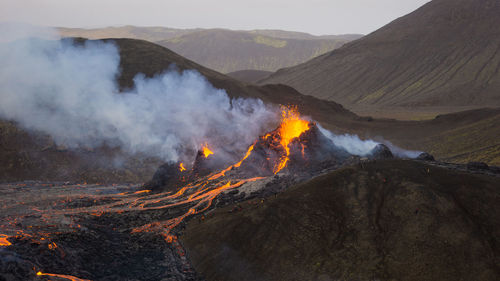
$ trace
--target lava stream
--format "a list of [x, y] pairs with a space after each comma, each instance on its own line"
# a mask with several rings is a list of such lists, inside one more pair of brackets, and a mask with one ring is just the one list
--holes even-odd
[[47, 273], [43, 273], [39, 271], [38, 273], [37, 271], [37, 276], [49, 276], [61, 278], [67, 279], [73, 281], [93, 281], [88, 279], [83, 279], [68, 275], [56, 274]]
[[9, 238], [9, 236], [4, 234], [0, 234], [0, 246], [8, 246], [13, 245], [6, 239]]

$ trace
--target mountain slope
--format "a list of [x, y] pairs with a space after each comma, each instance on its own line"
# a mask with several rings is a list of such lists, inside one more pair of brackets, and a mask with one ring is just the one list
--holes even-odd
[[90, 29], [57, 27], [59, 34], [63, 37], [80, 37], [92, 39], [121, 38], [139, 39], [157, 43], [166, 47], [195, 62], [224, 73], [248, 69], [275, 71], [280, 68], [297, 64], [337, 48], [350, 41], [358, 39], [362, 36], [357, 34], [315, 36], [307, 33], [279, 30], [239, 30], [241, 31], [222, 29], [180, 29], [161, 27], [149, 27], [124, 26], [120, 27], [110, 27]]
[[[118, 78], [118, 83], [121, 89], [132, 87], [134, 75], [142, 73], [149, 77], [160, 74], [174, 64], [180, 69], [195, 69], [203, 75], [217, 88], [225, 89], [231, 97], [250, 97], [259, 98], [268, 103], [297, 105], [301, 114], [312, 117], [332, 132], [358, 134], [363, 138], [384, 138], [406, 149], [419, 150], [428, 150], [438, 158], [461, 162], [476, 161], [485, 161], [490, 164], [500, 165], [500, 126], [496, 126], [500, 119], [500, 110], [479, 110], [446, 115], [427, 121], [402, 121], [361, 118], [334, 102], [321, 100], [311, 96], [306, 96], [285, 85], [272, 85], [258, 86], [244, 83], [199, 65], [163, 47], [146, 41], [129, 39], [112, 39], [119, 47], [121, 59], [120, 64], [121, 74]], [[146, 159], [136, 156], [124, 155], [120, 150], [105, 148], [93, 150], [70, 151], [63, 147], [59, 147], [46, 135], [34, 132], [27, 132], [19, 128], [14, 124], [5, 120], [0, 121], [0, 181], [39, 180], [50, 180], [100, 182], [139, 182], [149, 180], [160, 163], [157, 159]], [[118, 157], [123, 158], [123, 164], [117, 166], [109, 164]]]
[[128, 25], [128, 26], [113, 27], [95, 28], [91, 29], [58, 27], [57, 30], [62, 37], [81, 37], [91, 39], [120, 38], [125, 38], [145, 40], [153, 42], [176, 37], [192, 32], [198, 31], [200, 29], [181, 29], [162, 27], [146, 27], [132, 26]]
[[228, 75], [228, 76], [241, 81], [249, 83], [254, 83], [265, 78], [271, 74], [272, 74], [272, 72], [259, 70], [241, 70], [239, 71], [232, 72], [225, 74]]
[[[159, 159], [147, 158], [141, 155], [129, 155], [117, 149], [106, 147], [90, 150], [86, 149], [70, 150], [64, 147], [58, 147], [50, 137], [42, 133], [23, 130], [8, 120], [0, 120], [0, 178], [0, 182], [30, 180], [58, 181], [115, 182], [143, 182], [150, 179], [157, 167], [161, 164]], [[302, 95], [292, 88], [284, 85], [275, 85], [261, 86], [249, 85], [199, 65], [163, 47], [147, 41], [128, 39], [109, 39], [105, 41], [112, 41], [119, 47], [121, 72], [117, 80], [119, 86], [122, 90], [133, 86], [133, 79], [138, 73], [142, 73], [149, 77], [162, 73], [174, 64], [179, 70], [190, 69], [196, 70], [206, 77], [216, 88], [225, 89], [230, 97], [247, 97], [260, 98], [266, 103], [298, 105], [303, 114], [311, 115], [316, 111], [321, 111], [327, 113], [322, 117], [334, 120], [355, 118], [355, 115], [334, 102], [326, 102], [313, 97]], [[74, 41], [78, 44], [88, 39], [79, 38]]]
[[261, 83], [283, 83], [294, 87], [302, 93], [338, 102], [350, 108], [365, 106], [462, 106], [466, 105], [485, 106], [500, 106], [500, 31], [497, 27], [500, 23], [500, 2], [495, 0], [434, 0], [411, 13], [354, 42], [349, 43], [338, 49], [297, 66], [280, 70]]
[[[353, 37], [343, 37], [332, 39], [324, 39], [320, 37], [310, 36], [316, 39], [294, 39], [269, 36], [257, 33], [258, 31], [249, 32], [245, 31], [237, 31], [218, 29], [212, 29], [187, 34], [182, 36], [157, 42], [157, 43], [170, 49], [185, 57], [205, 66], [224, 73], [248, 69], [271, 71], [275, 71], [280, 68], [295, 65], [306, 61], [312, 58], [337, 48], [349, 41]], [[272, 34], [287, 36], [287, 34], [273, 33]]]
[[238, 208], [230, 206], [211, 213], [203, 220], [190, 220], [182, 239], [195, 269], [204, 275], [207, 280], [497, 280], [500, 268], [498, 264], [500, 224], [498, 220], [500, 191], [497, 176], [488, 176], [446, 169], [414, 161], [390, 160], [366, 163], [338, 170], [291, 188], [273, 198], [240, 203]]

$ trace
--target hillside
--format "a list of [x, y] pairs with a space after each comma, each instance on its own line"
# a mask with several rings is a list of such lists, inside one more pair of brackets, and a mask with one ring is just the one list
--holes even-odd
[[[170, 49], [200, 64], [223, 73], [227, 73], [240, 70], [251, 69], [269, 71], [275, 71], [280, 68], [295, 65], [332, 50], [338, 48], [350, 40], [342, 38], [337, 39], [293, 39], [276, 37], [260, 34], [256, 32], [236, 31], [217, 29], [212, 29], [191, 33], [170, 39], [157, 42], [157, 43]], [[275, 35], [282, 35], [280, 32]]]
[[361, 118], [334, 102], [321, 100], [311, 96], [303, 95], [292, 88], [284, 85], [274, 85], [256, 86], [239, 81], [217, 72], [199, 65], [163, 47], [145, 41], [126, 39], [115, 40], [120, 48], [122, 74], [118, 79], [120, 87], [125, 88], [133, 86], [132, 78], [139, 72], [144, 73], [150, 77], [165, 70], [173, 63], [177, 65], [179, 69], [196, 69], [202, 74], [217, 88], [225, 89], [231, 97], [250, 97], [259, 98], [268, 103], [297, 105], [302, 114], [311, 116], [325, 127], [336, 133], [344, 133], [357, 134], [364, 138], [386, 139], [406, 149], [428, 151], [432, 153], [438, 158], [462, 162], [475, 161], [485, 161], [491, 164], [500, 165], [500, 126], [497, 126], [500, 116], [500, 109], [482, 109], [439, 116], [435, 119], [423, 121], [400, 121], [385, 119], [379, 119]]
[[500, 86], [500, 30], [496, 27], [500, 25], [500, 2], [493, 0], [433, 0], [415, 11], [390, 23], [378, 30], [356, 41], [347, 44], [340, 48], [297, 66], [280, 70], [260, 83], [283, 83], [291, 86], [304, 94], [338, 102], [352, 109], [370, 107], [382, 107], [390, 109], [396, 106], [405, 107], [454, 106], [500, 106], [500, 96], [498, 90]]
[[344, 168], [295, 186], [274, 197], [249, 201], [217, 210], [205, 216], [203, 220], [194, 219], [189, 222], [182, 239], [195, 269], [208, 280], [497, 280], [500, 269], [498, 265], [500, 225], [498, 219], [500, 209], [498, 203], [500, 193], [497, 176], [489, 176], [456, 171], [413, 161], [390, 160], [373, 162]]
[[265, 78], [271, 74], [273, 73], [269, 71], [255, 70], [241, 70], [239, 71], [232, 72], [225, 74], [228, 76], [241, 81], [248, 83], [256, 83], [256, 82]]
[[168, 39], [183, 35], [188, 33], [197, 31], [199, 29], [180, 29], [164, 27], [143, 27], [127, 25], [127, 26], [86, 29], [82, 28], [72, 28], [58, 27], [57, 30], [62, 37], [79, 37], [91, 39], [120, 38], [125, 38], [145, 40], [152, 42]]
[[205, 66], [223, 73], [249, 69], [271, 71], [275, 71], [280, 68], [295, 65], [339, 47], [345, 43], [360, 38], [359, 34], [333, 35], [315, 36], [307, 33], [279, 30], [247, 30], [236, 31], [225, 29], [180, 29], [161, 27], [151, 27], [121, 26], [90, 29], [76, 28], [57, 28], [62, 37], [79, 37], [92, 39], [125, 38], [145, 40], [157, 43], [170, 49], [191, 60]]
[[[149, 180], [160, 163], [158, 159], [146, 158], [140, 155], [127, 155], [117, 149], [104, 148], [92, 150], [83, 149], [78, 151], [71, 151], [64, 147], [58, 147], [49, 136], [35, 132], [28, 132], [19, 128], [13, 123], [6, 120], [0, 120], [0, 182], [27, 180], [63, 181], [110, 182], [143, 182]], [[317, 110], [327, 113], [328, 117], [335, 119], [353, 118], [355, 115], [334, 102], [325, 102], [315, 98], [302, 95], [292, 88], [284, 85], [272, 85], [260, 87], [246, 84], [199, 65], [161, 46], [146, 41], [130, 39], [111, 39], [119, 47], [121, 76], [117, 78], [120, 89], [126, 89], [133, 86], [133, 79], [136, 74], [142, 73], [149, 77], [162, 73], [172, 65], [176, 66], [178, 70], [194, 69], [200, 72], [217, 88], [225, 89], [230, 97], [250, 97], [259, 98], [267, 103], [282, 104], [294, 104], [299, 106], [304, 114], [311, 115]], [[80, 43], [87, 39], [79, 38], [75, 42]], [[119, 164], [114, 164], [118, 160]]]
[[[381, 119], [361, 118], [334, 102], [320, 100], [311, 96], [306, 96], [285, 85], [275, 85], [257, 86], [244, 83], [194, 63], [161, 46], [145, 41], [129, 39], [113, 39], [120, 49], [122, 73], [117, 82], [122, 90], [133, 86], [133, 77], [139, 72], [151, 77], [164, 71], [173, 63], [180, 69], [196, 69], [202, 74], [217, 88], [225, 89], [231, 97], [257, 97], [268, 103], [297, 105], [302, 114], [310, 116], [335, 133], [359, 134], [363, 138], [386, 139], [406, 149], [429, 151], [440, 159], [465, 163], [469, 161], [484, 161], [490, 164], [500, 165], [500, 128], [497, 124], [500, 120], [500, 110], [491, 110], [485, 109], [442, 116], [436, 119], [425, 121], [400, 121]], [[111, 149], [70, 151], [63, 147], [57, 147], [48, 136], [34, 132], [29, 133], [19, 128], [13, 123], [3, 120], [0, 124], [0, 155], [3, 160], [0, 165], [0, 181], [15, 181], [29, 179], [86, 181], [91, 182], [142, 182], [150, 179], [159, 163], [157, 159], [146, 159], [136, 156], [124, 155], [119, 151]], [[111, 165], [116, 156], [124, 157], [122, 165]]]
[[294, 39], [314, 40], [317, 39], [328, 39], [345, 40], [350, 41], [355, 40], [360, 38], [362, 36], [359, 34], [353, 34], [331, 35], [323, 35], [317, 36], [302, 32], [287, 31], [281, 30], [268, 30], [263, 29], [259, 30], [252, 30], [248, 32], [252, 34], [257, 34], [275, 38]]

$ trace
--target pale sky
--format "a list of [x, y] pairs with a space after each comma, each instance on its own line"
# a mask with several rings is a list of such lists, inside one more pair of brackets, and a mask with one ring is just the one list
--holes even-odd
[[254, 29], [278, 29], [307, 32], [315, 35], [357, 33], [367, 34], [379, 28], [393, 20], [410, 12], [425, 4], [428, 0], [261, 0], [119, 0], [0, 0], [0, 22], [10, 21], [49, 26], [76, 27], [98, 27], [122, 25], [153, 26], [159, 26], [181, 28], [205, 28]]

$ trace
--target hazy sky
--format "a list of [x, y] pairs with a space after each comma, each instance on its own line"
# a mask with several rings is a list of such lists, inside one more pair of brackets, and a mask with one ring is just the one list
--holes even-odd
[[361, 33], [366, 34], [373, 31], [395, 19], [412, 11], [430, 0], [268, 0], [115, 0], [0, 0], [0, 21], [12, 21], [51, 26], [78, 27], [98, 27], [114, 25], [164, 26], [168, 27], [187, 28], [199, 27], [206, 28], [255, 29], [281, 29], [307, 32], [318, 35], [327, 34]]

